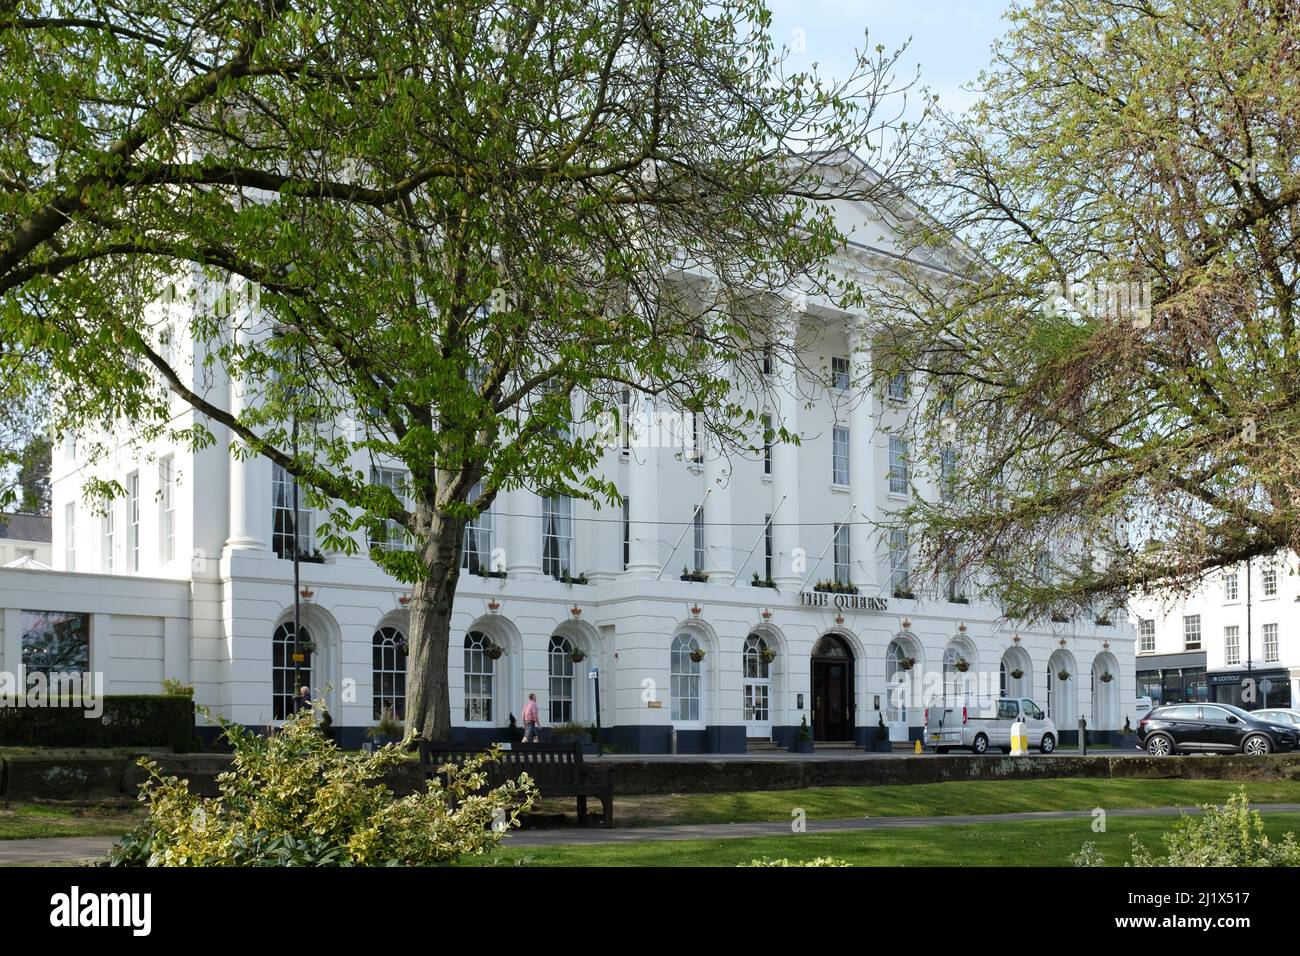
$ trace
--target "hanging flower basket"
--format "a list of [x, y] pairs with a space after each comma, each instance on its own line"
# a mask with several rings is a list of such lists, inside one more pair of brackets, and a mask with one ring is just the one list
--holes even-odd
[[488, 658], [494, 660], [501, 658], [504, 652], [503, 648], [494, 644], [488, 647], [485, 651]]
[[1010, 676], [1014, 679], [1018, 680], [1024, 677], [1024, 671], [1018, 668], [1010, 671]]
[[764, 646], [760, 652], [760, 658], [764, 664], [771, 664], [774, 660], [776, 656], [776, 652], [769, 647]]
[[296, 663], [301, 663], [305, 661], [306, 655], [301, 652], [293, 652], [291, 656], [292, 661]]
[[706, 655], [705, 650], [697, 648], [690, 653], [690, 658], [694, 663], [698, 663], [702, 662]]
[[1067, 681], [1070, 679], [1071, 675], [1068, 670], [1063, 669], [1058, 671], [1056, 676], [1062, 681]]
[[958, 671], [964, 673], [968, 671], [970, 667], [969, 663], [966, 659], [962, 658], [955, 661], [955, 666]]
[[315, 642], [311, 640], [303, 640], [305, 641], [296, 642], [295, 647], [297, 651], [309, 653], [314, 653], [317, 649]]
[[580, 663], [586, 659], [586, 652], [579, 649], [573, 651], [570, 656], [571, 661], [576, 664]]
[[1113, 679], [1113, 675], [1109, 672], [1105, 672], [1100, 675], [1100, 680], [1104, 683], [1110, 683]]
[[904, 658], [899, 661], [899, 668], [905, 671], [910, 671], [916, 664], [916, 657], [907, 657], [909, 658]]

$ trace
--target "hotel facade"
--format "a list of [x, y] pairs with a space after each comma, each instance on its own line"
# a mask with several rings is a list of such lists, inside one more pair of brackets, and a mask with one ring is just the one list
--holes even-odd
[[[918, 468], [906, 421], [919, 384], [899, 376], [878, 392], [868, 387], [874, 329], [862, 318], [814, 300], [774, 316], [773, 335], [795, 345], [796, 362], [777, 349], [766, 367], [760, 421], [800, 436], [800, 444], [769, 443], [747, 455], [721, 455], [690, 428], [636, 428], [614, 435], [599, 468], [620, 490], [621, 508], [510, 490], [469, 527], [449, 646], [452, 719], [458, 738], [498, 740], [536, 692], [544, 727], [600, 721], [605, 741], [627, 752], [743, 752], [757, 741], [789, 745], [805, 722], [816, 741], [865, 744], [883, 722], [896, 742], [919, 737], [926, 703], [943, 695], [1009, 693], [1030, 698], [1047, 710], [1069, 743], [1079, 716], [1102, 733], [1119, 729], [1135, 695], [1134, 631], [1126, 620], [1009, 623], [966, 582], [918, 580], [906, 535], [879, 533], [875, 523], [914, 495], [935, 495], [938, 482]], [[318, 553], [309, 510], [294, 530], [291, 479], [265, 458], [234, 458], [226, 430], [211, 424], [217, 443], [199, 451], [158, 442], [139, 449], [124, 443], [91, 461], [86, 438], [64, 442], [53, 454], [54, 571], [0, 570], [4, 669], [15, 670], [49, 615], [67, 615], [85, 634], [84, 668], [104, 672], [107, 693], [157, 693], [166, 677], [194, 685], [197, 702], [240, 724], [262, 728], [285, 718], [299, 682], [325, 697], [341, 743], [357, 747], [384, 711], [404, 709], [408, 591], [365, 556]], [[847, 205], [838, 212], [851, 239], [833, 265], [859, 280], [895, 255], [886, 229], [870, 209]], [[168, 346], [193, 378], [199, 365], [180, 306], [171, 305]], [[116, 478], [126, 494], [104, 505], [84, 501], [83, 486], [91, 476]], [[192, 384], [234, 410], [246, 399], [237, 383], [204, 377]], [[357, 462], [379, 480], [401, 485], [400, 469]], [[658, 412], [629, 404], [627, 420], [659, 424]], [[295, 541], [304, 558], [297, 592], [291, 578]], [[305, 633], [295, 642], [294, 601]], [[176, 404], [177, 425], [195, 414]]]

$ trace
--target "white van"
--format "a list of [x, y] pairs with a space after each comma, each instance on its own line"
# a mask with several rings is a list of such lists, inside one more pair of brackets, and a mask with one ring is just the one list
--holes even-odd
[[1059, 740], [1059, 732], [1049, 717], [1030, 699], [1005, 697], [973, 699], [932, 703], [925, 711], [925, 745], [942, 754], [954, 748], [966, 748], [977, 754], [984, 754], [992, 747], [1007, 753], [1011, 753], [1011, 726], [1022, 719], [1030, 747], [1036, 747], [1044, 754], [1053, 753]]

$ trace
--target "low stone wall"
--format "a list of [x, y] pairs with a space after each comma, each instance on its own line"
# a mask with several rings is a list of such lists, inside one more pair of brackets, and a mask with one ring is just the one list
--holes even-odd
[[[1274, 780], [1300, 780], [1300, 753], [1265, 757], [1227, 756], [1184, 756], [1157, 758], [1142, 756], [1071, 756], [981, 757], [928, 755], [882, 759], [675, 760], [588, 760], [591, 774], [603, 773], [604, 766], [613, 767], [616, 795], [784, 790], [810, 787], [904, 785], [952, 781], [1063, 778]], [[134, 798], [147, 773], [131, 757], [13, 756], [0, 761], [0, 799], [16, 801], [34, 799], [85, 800]], [[163, 773], [189, 779], [192, 791], [205, 795], [217, 794], [216, 777], [230, 766], [230, 755], [194, 754], [153, 756]], [[399, 794], [410, 793], [422, 783], [419, 765], [412, 761], [394, 770], [386, 781]]]

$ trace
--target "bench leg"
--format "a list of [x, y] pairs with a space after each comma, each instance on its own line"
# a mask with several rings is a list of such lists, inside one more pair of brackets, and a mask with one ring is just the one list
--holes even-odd
[[603, 822], [604, 827], [609, 828], [613, 827], [613, 797], [610, 795], [600, 797], [602, 806], [604, 819]]
[[587, 798], [584, 796], [579, 796], [577, 799], [578, 821], [580, 826], [586, 826], [587, 822]]

